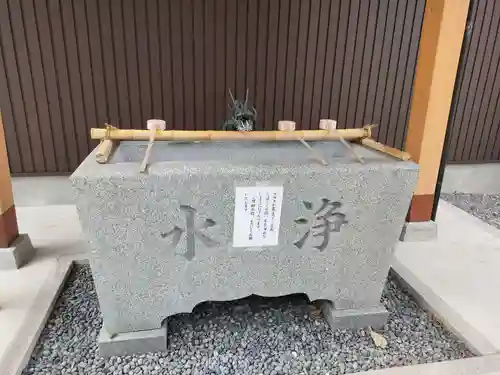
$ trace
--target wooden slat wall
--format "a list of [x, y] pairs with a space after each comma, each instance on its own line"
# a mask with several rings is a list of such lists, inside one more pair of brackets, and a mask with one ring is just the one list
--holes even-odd
[[227, 116], [228, 87], [241, 99], [249, 87], [250, 101], [258, 108], [258, 129], [274, 129], [279, 119], [295, 120], [301, 129], [316, 128], [320, 118], [337, 118], [340, 127], [359, 127], [368, 123], [379, 123], [378, 140], [402, 148], [407, 120], [425, 0], [61, 0], [0, 0], [0, 106], [3, 116], [12, 173], [48, 173], [73, 171], [96, 143], [89, 139], [89, 129], [107, 122], [123, 128], [144, 128], [147, 118], [163, 118], [175, 129], [218, 129]]
[[463, 73], [458, 82], [457, 104], [452, 115], [450, 145], [449, 144], [448, 160], [452, 162], [477, 162], [500, 161], [500, 142], [499, 138], [500, 122], [500, 108], [498, 104], [500, 97], [500, 74], [499, 70], [500, 60], [500, 3], [492, 0], [472, 0], [470, 18], [464, 39], [465, 47], [463, 51], [465, 62]]

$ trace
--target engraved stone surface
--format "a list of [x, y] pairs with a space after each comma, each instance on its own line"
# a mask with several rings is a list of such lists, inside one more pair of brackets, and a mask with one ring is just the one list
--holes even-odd
[[[146, 142], [123, 142], [107, 164], [97, 164], [92, 152], [71, 177], [77, 199], [79, 215], [91, 249], [90, 262], [106, 329], [110, 334], [160, 328], [165, 317], [182, 312], [190, 312], [195, 305], [206, 300], [232, 300], [250, 295], [275, 296], [305, 292], [311, 300], [322, 299], [331, 301], [336, 309], [363, 310], [377, 307], [390, 264], [394, 246], [401, 231], [417, 177], [418, 166], [411, 162], [403, 162], [357, 145], [353, 146], [367, 163], [359, 164], [339, 142], [310, 142], [311, 146], [328, 162], [328, 166], [318, 165], [310, 156], [310, 152], [298, 142], [227, 143], [175, 143], [157, 142], [152, 149], [147, 173], [139, 173], [139, 165], [145, 152]], [[235, 229], [235, 212], [238, 218]]]

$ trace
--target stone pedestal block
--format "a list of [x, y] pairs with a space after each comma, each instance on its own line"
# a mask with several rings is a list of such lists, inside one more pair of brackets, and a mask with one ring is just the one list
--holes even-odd
[[167, 345], [166, 327], [152, 330], [121, 333], [111, 336], [104, 327], [101, 330], [98, 341], [99, 354], [104, 357], [118, 356], [154, 352], [166, 351]]
[[371, 326], [369, 327], [380, 329], [385, 325], [389, 313], [381, 304], [372, 307], [355, 309], [335, 309], [333, 305], [330, 301], [323, 301], [321, 307], [323, 315], [329, 324], [333, 329], [357, 329]]
[[34, 256], [36, 252], [35, 248], [34, 248], [28, 235], [26, 234], [19, 234], [10, 247], [6, 248], [0, 248], [0, 270], [16, 269], [20, 268], [29, 262]]
[[338, 142], [311, 142], [311, 147], [327, 161], [327, 166], [316, 164], [308, 150], [298, 142], [155, 143], [150, 156], [148, 173], [138, 172], [147, 146], [141, 142], [122, 142], [108, 164], [97, 164], [92, 152], [71, 177], [76, 195], [80, 219], [91, 249], [90, 262], [106, 329], [112, 334], [160, 328], [162, 321], [172, 314], [191, 311], [196, 304], [208, 300], [222, 301], [236, 299], [250, 295], [275, 296], [305, 292], [311, 300], [324, 299], [332, 302], [336, 309], [362, 313], [377, 308], [389, 268], [394, 246], [400, 235], [417, 177], [418, 167], [412, 162], [403, 162], [353, 144], [353, 148], [366, 161], [362, 165]]
[[406, 222], [403, 227], [400, 237], [400, 241], [405, 242], [416, 242], [429, 241], [436, 240], [438, 235], [437, 230], [437, 223], [434, 221], [427, 221], [425, 222]]

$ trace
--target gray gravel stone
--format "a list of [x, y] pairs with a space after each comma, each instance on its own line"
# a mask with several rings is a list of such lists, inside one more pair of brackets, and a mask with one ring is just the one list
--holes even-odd
[[472, 194], [456, 192], [452, 194], [441, 194], [441, 198], [451, 203], [467, 212], [500, 229], [500, 194]]
[[157, 375], [176, 374], [222, 375], [227, 374], [333, 374], [351, 373], [365, 370], [462, 358], [473, 356], [457, 339], [421, 308], [389, 278], [382, 301], [391, 314], [382, 333], [389, 343], [385, 350], [375, 347], [367, 331], [331, 330], [326, 321], [310, 314], [311, 306], [305, 296], [297, 295], [275, 298], [249, 297], [238, 301], [218, 303], [207, 302], [197, 306], [192, 314], [183, 314], [168, 318], [169, 334], [169, 352], [102, 359], [97, 352], [96, 337], [102, 322], [89, 266], [76, 266], [50, 317], [23, 375], [76, 374], [96, 375], [153, 374]]

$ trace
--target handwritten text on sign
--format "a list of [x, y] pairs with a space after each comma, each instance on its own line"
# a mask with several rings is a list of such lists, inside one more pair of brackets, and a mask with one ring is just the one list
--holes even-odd
[[278, 245], [278, 240], [282, 202], [283, 198], [283, 186], [252, 186], [250, 187], [236, 187], [235, 196], [235, 209], [233, 239], [233, 247], [249, 247], [274, 246]]

